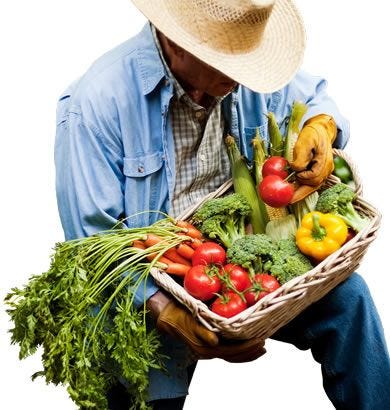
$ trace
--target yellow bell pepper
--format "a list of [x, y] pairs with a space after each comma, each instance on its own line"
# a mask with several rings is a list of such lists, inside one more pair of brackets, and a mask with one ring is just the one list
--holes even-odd
[[296, 242], [298, 247], [302, 253], [315, 259], [321, 261], [340, 248], [346, 241], [348, 233], [348, 228], [343, 219], [336, 215], [332, 214], [326, 214], [315, 211], [306, 214], [303, 218], [300, 226], [296, 234]]

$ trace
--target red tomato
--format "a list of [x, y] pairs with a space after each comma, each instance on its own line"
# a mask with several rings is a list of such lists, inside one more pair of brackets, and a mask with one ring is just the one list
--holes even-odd
[[194, 253], [192, 257], [192, 266], [201, 265], [218, 264], [223, 265], [226, 261], [226, 253], [223, 247], [218, 244], [214, 242], [209, 241], [203, 243], [195, 249]]
[[[245, 269], [240, 266], [233, 264], [228, 264], [223, 267], [222, 273], [225, 273], [227, 276], [228, 284], [223, 284], [222, 291], [225, 292], [231, 289], [231, 290], [235, 290], [239, 292], [242, 292], [251, 286], [251, 281], [248, 273]], [[233, 288], [234, 289], [229, 288], [229, 281]]]
[[232, 291], [228, 291], [228, 292], [219, 297], [213, 302], [211, 306], [211, 310], [215, 313], [223, 317], [229, 318], [234, 316], [246, 309], [247, 305], [240, 296], [236, 293]]
[[266, 274], [256, 274], [253, 279], [251, 288], [250, 286], [244, 294], [245, 298], [247, 302], [248, 306], [252, 306], [259, 300], [266, 295], [280, 287], [279, 282], [272, 275]]
[[294, 192], [294, 188], [292, 184], [284, 180], [276, 175], [268, 175], [263, 179], [259, 185], [259, 192], [260, 196], [264, 202], [270, 206], [275, 208], [287, 206], [291, 200], [293, 196]]
[[288, 174], [288, 162], [284, 157], [278, 156], [272, 156], [265, 161], [262, 168], [262, 176], [265, 177], [269, 175], [277, 175], [281, 177], [283, 179], [287, 178]]
[[192, 267], [186, 274], [184, 278], [184, 287], [189, 294], [202, 301], [206, 301], [212, 299], [215, 295], [215, 293], [219, 292], [221, 288], [221, 284], [220, 280], [216, 274], [219, 269], [215, 266], [196, 265]]

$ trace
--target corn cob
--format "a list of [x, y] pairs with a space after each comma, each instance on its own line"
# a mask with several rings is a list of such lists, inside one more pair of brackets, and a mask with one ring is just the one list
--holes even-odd
[[[283, 155], [283, 138], [278, 125], [275, 117], [273, 113], [269, 112], [267, 115], [268, 119], [268, 128], [270, 143], [270, 155]], [[269, 206], [265, 204], [266, 211], [270, 221], [282, 218], [287, 216], [288, 212], [287, 208], [274, 208]], [[256, 160], [256, 156], [260, 155], [258, 153], [259, 149], [256, 142], [257, 137], [252, 141], [254, 152], [254, 167], [256, 168], [257, 164]], [[261, 168], [255, 171], [255, 176], [258, 172], [260, 174], [260, 178], [257, 184], [261, 183], [262, 177], [261, 172]], [[263, 142], [263, 153], [265, 158], [264, 144]], [[263, 165], [264, 159], [261, 165]]]
[[[266, 151], [264, 141], [260, 136], [258, 129], [256, 131], [256, 137], [252, 140], [253, 152], [253, 171], [255, 179], [256, 186], [258, 187], [262, 180], [262, 167], [266, 159]], [[264, 204], [269, 220], [277, 219], [288, 215], [287, 209], [281, 208], [274, 208]], [[277, 123], [276, 126], [279, 130]], [[259, 198], [260, 202], [261, 200], [260, 196]]]
[[243, 195], [248, 201], [252, 208], [252, 213], [250, 218], [250, 222], [254, 233], [264, 233], [268, 218], [264, 203], [259, 199], [255, 185], [247, 165], [238, 148], [235, 139], [231, 136], [227, 136], [225, 140], [227, 146], [227, 150], [232, 170], [233, 183], [235, 192]]
[[287, 216], [288, 215], [288, 211], [287, 207], [274, 208], [269, 206], [266, 204], [265, 203], [266, 210], [270, 221], [282, 218]]
[[270, 143], [270, 156], [283, 156], [283, 137], [275, 117], [274, 113], [270, 112], [267, 114], [268, 122], [268, 131]]
[[294, 146], [296, 142], [300, 131], [299, 127], [303, 117], [307, 111], [307, 107], [304, 103], [300, 102], [293, 102], [292, 110], [288, 126], [287, 133], [284, 145], [284, 156], [288, 162], [292, 162], [294, 158], [293, 153]]
[[262, 168], [267, 156], [264, 140], [261, 138], [260, 133], [258, 129], [256, 129], [256, 137], [252, 140], [253, 154], [253, 172], [257, 188], [262, 180]]

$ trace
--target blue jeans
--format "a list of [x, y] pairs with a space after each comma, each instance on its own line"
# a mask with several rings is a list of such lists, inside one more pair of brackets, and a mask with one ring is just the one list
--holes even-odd
[[[332, 290], [319, 301], [311, 305], [302, 313], [272, 336], [273, 339], [293, 344], [301, 350], [311, 349], [314, 359], [321, 364], [325, 392], [337, 410], [390, 410], [390, 360], [381, 322], [367, 286], [362, 278], [355, 272], [350, 278]], [[162, 409], [179, 410], [183, 408], [185, 397], [176, 399], [156, 401], [154, 405], [155, 410]], [[128, 405], [123, 407], [119, 405], [111, 409], [128, 409]], [[118, 395], [113, 395], [114, 401], [118, 400]]]
[[358, 274], [354, 273], [350, 278], [335, 288], [319, 301], [313, 304], [291, 322], [279, 330], [272, 338], [281, 341], [293, 344], [299, 349], [304, 350], [310, 349], [315, 360], [321, 364], [325, 392], [337, 410], [385, 410], [390, 409], [390, 360], [380, 319], [366, 283]]

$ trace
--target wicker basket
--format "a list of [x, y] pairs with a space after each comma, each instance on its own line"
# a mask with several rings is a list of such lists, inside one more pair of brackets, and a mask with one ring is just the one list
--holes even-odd
[[[190, 310], [199, 321], [209, 329], [219, 333], [230, 339], [248, 339], [254, 337], [266, 339], [295, 317], [308, 306], [321, 298], [355, 271], [360, 264], [369, 245], [376, 237], [381, 218], [380, 212], [361, 198], [362, 187], [356, 167], [343, 151], [334, 150], [335, 154], [340, 156], [346, 160], [350, 166], [354, 176], [358, 196], [355, 202], [355, 206], [359, 212], [370, 219], [369, 224], [350, 241], [310, 271], [288, 282], [241, 313], [229, 319], [224, 318], [212, 312], [207, 305], [187, 293], [185, 289], [167, 274], [156, 269], [151, 272], [156, 282]], [[194, 211], [207, 199], [221, 196], [232, 188], [232, 184], [230, 180], [216, 191], [206, 197], [198, 204], [180, 217], [190, 218]], [[330, 186], [340, 182], [338, 178], [331, 175], [324, 186]]]

